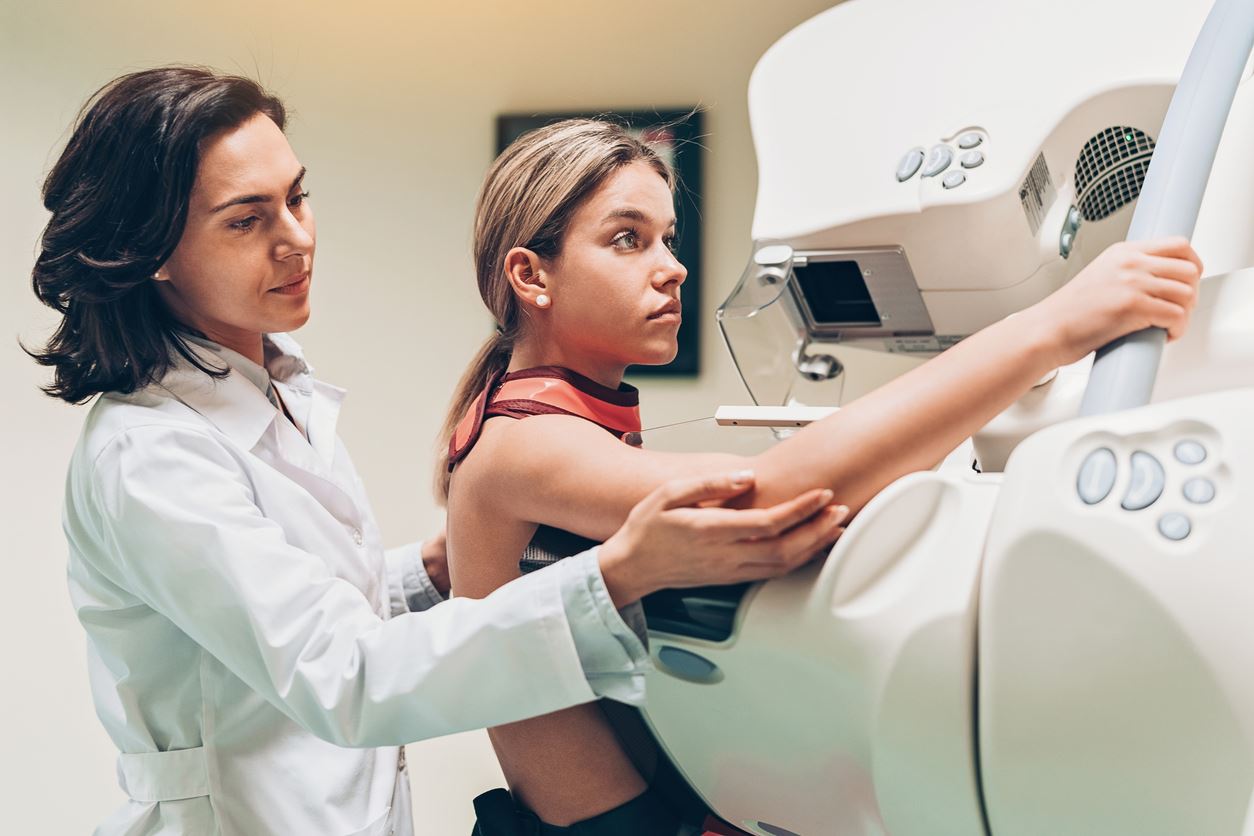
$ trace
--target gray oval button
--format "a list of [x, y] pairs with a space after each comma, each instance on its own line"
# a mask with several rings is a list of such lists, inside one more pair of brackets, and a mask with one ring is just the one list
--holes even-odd
[[669, 673], [682, 679], [700, 683], [712, 684], [721, 681], [722, 673], [716, 664], [692, 652], [671, 646], [661, 646], [657, 654], [659, 667]]
[[933, 147], [929, 152], [922, 168], [922, 177], [932, 177], [944, 171], [951, 163], [953, 159], [953, 152], [947, 145], [941, 144]]
[[942, 182], [945, 189], [952, 189], [962, 185], [966, 180], [966, 175], [961, 171], [954, 171], [945, 175]]
[[1215, 486], [1210, 480], [1198, 477], [1189, 480], [1184, 483], [1182, 493], [1189, 502], [1196, 504], [1205, 504], [1210, 502], [1214, 499], [1216, 492]]
[[984, 155], [979, 151], [971, 151], [961, 156], [960, 161], [963, 168], [970, 169], [976, 168], [983, 164], [984, 160]]
[[1105, 499], [1113, 488], [1117, 474], [1117, 462], [1114, 452], [1108, 448], [1100, 448], [1093, 451], [1085, 458], [1077, 478], [1077, 493], [1086, 504], [1093, 505]]
[[1188, 537], [1191, 531], [1191, 525], [1187, 517], [1178, 513], [1167, 513], [1160, 518], [1157, 526], [1160, 534], [1170, 540], [1179, 541]]
[[919, 169], [922, 165], [925, 157], [925, 152], [920, 148], [916, 148], [906, 153], [900, 161], [895, 175], [900, 183], [910, 179]]
[[1179, 462], [1189, 465], [1193, 465], [1201, 463], [1207, 458], [1207, 452], [1205, 448], [1201, 443], [1191, 440], [1186, 440], [1177, 443], [1174, 448], [1174, 454]]
[[1131, 479], [1121, 504], [1122, 509], [1133, 511], [1146, 508], [1153, 504], [1161, 495], [1164, 487], [1165, 473], [1162, 466], [1155, 457], [1145, 451], [1134, 451], [1131, 457]]
[[978, 133], [973, 131], [965, 133], [958, 138], [957, 143], [960, 149], [972, 149], [983, 143], [983, 137]]

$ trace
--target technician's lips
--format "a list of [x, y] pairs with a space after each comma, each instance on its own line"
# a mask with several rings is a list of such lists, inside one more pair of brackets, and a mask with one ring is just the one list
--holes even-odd
[[290, 278], [282, 285], [272, 289], [270, 292], [291, 295], [302, 293], [308, 288], [310, 275], [307, 270]]

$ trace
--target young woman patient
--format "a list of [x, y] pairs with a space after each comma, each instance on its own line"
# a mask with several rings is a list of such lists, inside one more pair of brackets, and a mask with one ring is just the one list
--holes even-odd
[[[666, 479], [743, 467], [757, 474], [753, 492], [737, 498], [738, 505], [768, 505], [812, 488], [828, 488], [844, 507], [828, 508], [832, 516], [856, 512], [881, 489], [906, 473], [929, 468], [1048, 373], [1131, 331], [1156, 326], [1179, 338], [1194, 304], [1202, 265], [1186, 239], [1113, 245], [1059, 291], [1011, 319], [993, 325], [751, 460], [718, 454], [655, 453], [623, 442], [624, 433], [639, 428], [635, 389], [621, 382], [629, 364], [665, 364], [676, 354], [680, 291], [687, 271], [675, 258], [674, 174], [655, 152], [613, 123], [572, 119], [528, 134], [506, 149], [488, 173], [477, 206], [473, 248], [479, 292], [499, 327], [465, 375], [445, 428], [451, 454], [437, 478], [448, 501], [449, 558], [454, 595], [481, 597], [520, 574], [519, 557], [535, 540], [549, 550], [557, 531], [601, 541], [622, 525], [631, 507]], [[676, 824], [614, 826], [637, 814], [666, 820], [596, 704], [589, 704], [489, 731], [515, 803], [555, 827], [593, 820], [569, 832], [675, 832]]]

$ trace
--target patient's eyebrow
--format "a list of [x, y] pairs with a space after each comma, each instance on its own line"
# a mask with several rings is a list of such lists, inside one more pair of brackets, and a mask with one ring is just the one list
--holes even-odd
[[[262, 203], [269, 202], [271, 198], [267, 195], [253, 194], [233, 198], [222, 203], [209, 210], [209, 214], [213, 214], [235, 205], [255, 203]], [[301, 183], [306, 173], [307, 169], [303, 166], [299, 173], [292, 182], [287, 191], [290, 192], [298, 187]]]
[[[650, 220], [649, 216], [639, 209], [629, 208], [622, 208], [611, 211], [600, 223], [604, 224], [615, 220], [626, 219], [648, 224]], [[676, 225], [677, 221], [675, 218], [671, 218], [667, 226], [672, 227]]]

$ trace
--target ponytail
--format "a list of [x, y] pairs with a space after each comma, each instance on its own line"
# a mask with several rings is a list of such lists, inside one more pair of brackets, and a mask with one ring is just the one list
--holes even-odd
[[434, 478], [434, 488], [437, 501], [442, 505], [447, 503], [450, 478], [448, 463], [450, 442], [458, 424], [479, 395], [493, 378], [507, 369], [512, 353], [512, 339], [498, 330], [480, 349], [459, 382], [439, 438], [440, 448], [437, 454], [437, 462]]

